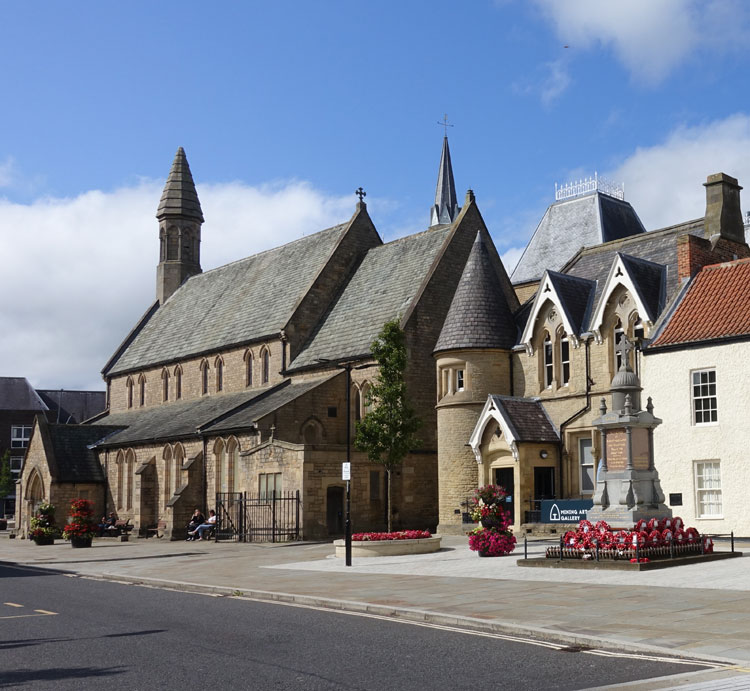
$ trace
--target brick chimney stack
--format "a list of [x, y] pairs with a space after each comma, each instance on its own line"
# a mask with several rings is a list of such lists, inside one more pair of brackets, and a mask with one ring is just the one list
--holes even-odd
[[713, 242], [716, 236], [736, 242], [745, 243], [743, 220], [740, 207], [740, 187], [736, 179], [723, 173], [709, 175], [705, 184], [706, 190], [706, 209], [704, 225], [704, 237]]

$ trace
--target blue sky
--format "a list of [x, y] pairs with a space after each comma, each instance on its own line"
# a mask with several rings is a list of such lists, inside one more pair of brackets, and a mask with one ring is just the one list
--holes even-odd
[[0, 117], [0, 248], [19, 259], [0, 279], [0, 294], [17, 296], [0, 304], [0, 329], [13, 335], [0, 348], [5, 376], [27, 376], [35, 385], [100, 388], [99, 369], [153, 297], [157, 254], [155, 211], [160, 190], [178, 145], [186, 149], [204, 208], [203, 262], [204, 270], [344, 220], [353, 212], [355, 187], [364, 186], [372, 218], [386, 240], [427, 227], [443, 132], [436, 122], [448, 113], [450, 143], [459, 197], [471, 187], [509, 270], [554, 195], [554, 184], [598, 172], [624, 182], [626, 195], [650, 229], [702, 215], [705, 176], [721, 170], [750, 183], [750, 108], [746, 97], [750, 8], [739, 0], [483, 1], [204, 3], [185, 1], [0, 3], [0, 50], [3, 105]]

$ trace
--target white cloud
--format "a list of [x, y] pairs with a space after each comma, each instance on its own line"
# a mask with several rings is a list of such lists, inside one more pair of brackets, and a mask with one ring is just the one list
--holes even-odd
[[612, 180], [625, 183], [626, 199], [631, 202], [648, 230], [663, 227], [703, 216], [705, 212], [705, 190], [702, 184], [710, 174], [723, 172], [738, 179], [740, 185], [745, 185], [743, 209], [750, 207], [750, 115], [736, 114], [724, 119], [693, 127], [682, 126], [673, 131], [662, 143], [646, 148], [639, 148], [614, 170], [606, 175]]
[[747, 8], [738, 0], [578, 0], [567, 2], [556, 0], [536, 0], [537, 4], [552, 23], [559, 38], [574, 51], [599, 45], [610, 48], [636, 81], [652, 86], [660, 83], [680, 64], [703, 50], [721, 52], [744, 47], [746, 42]]
[[[5, 297], [0, 304], [0, 360], [3, 364], [2, 376], [26, 376], [36, 387], [104, 388], [98, 372], [154, 298], [158, 243], [158, 224], [154, 217], [163, 182], [147, 181], [111, 192], [91, 191], [69, 199], [45, 198], [26, 205], [0, 200], [0, 256], [8, 258], [0, 275], [0, 293]], [[348, 219], [355, 208], [350, 195], [344, 198], [327, 196], [304, 182], [295, 181], [251, 187], [238, 183], [197, 186], [206, 221], [203, 227], [201, 253], [204, 270], [292, 240]]]
[[8, 187], [12, 184], [14, 177], [14, 161], [9, 155], [5, 161], [0, 163], [0, 188], [4, 187]]

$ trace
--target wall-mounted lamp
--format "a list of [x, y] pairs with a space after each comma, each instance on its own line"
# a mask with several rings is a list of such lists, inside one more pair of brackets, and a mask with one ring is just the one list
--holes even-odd
[[545, 459], [547, 458], [549, 454], [548, 454], [547, 450], [541, 450], [539, 454], [540, 458]]

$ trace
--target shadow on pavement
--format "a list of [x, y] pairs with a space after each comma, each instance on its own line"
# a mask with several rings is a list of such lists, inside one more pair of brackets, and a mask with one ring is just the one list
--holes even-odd
[[25, 669], [19, 669], [0, 672], [0, 688], [9, 688], [40, 681], [53, 681], [67, 679], [84, 679], [111, 676], [124, 673], [127, 668], [119, 667], [102, 668], [92, 667], [71, 667], [67, 668], [61, 667], [39, 670]]

